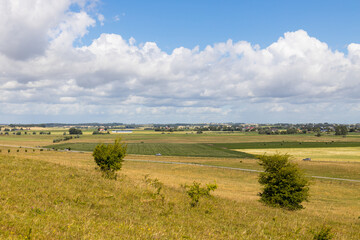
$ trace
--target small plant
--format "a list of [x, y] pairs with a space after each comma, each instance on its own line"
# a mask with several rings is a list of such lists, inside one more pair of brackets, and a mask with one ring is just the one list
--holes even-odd
[[331, 227], [323, 226], [320, 230], [316, 232], [314, 231], [312, 232], [314, 237], [312, 238], [315, 240], [329, 240], [333, 239], [333, 234], [331, 232]]
[[213, 191], [217, 189], [217, 184], [207, 184], [206, 187], [200, 187], [200, 185], [202, 184], [195, 181], [194, 180], [193, 185], [185, 185], [185, 188], [188, 189], [186, 192], [191, 199], [191, 204], [190, 202], [191, 207], [194, 207], [198, 205], [200, 197], [206, 196], [210, 196], [210, 191]]
[[263, 155], [259, 157], [260, 161], [259, 164], [264, 167], [264, 172], [259, 175], [259, 183], [264, 186], [263, 190], [260, 194], [260, 201], [268, 205], [276, 207], [281, 207], [290, 210], [298, 210], [304, 207], [300, 204], [304, 201], [307, 201], [309, 194], [309, 183], [302, 172], [300, 170], [297, 165], [289, 162], [289, 155], [274, 154], [270, 156]]
[[150, 178], [148, 174], [144, 176], [145, 182], [146, 183], [150, 185], [155, 188], [156, 192], [155, 191], [154, 197], [159, 196], [160, 196], [163, 201], [165, 197], [164, 195], [160, 193], [162, 189], [164, 184], [161, 182], [156, 178], [154, 179]]
[[8, 153], [10, 153], [10, 149], [8, 149]]
[[120, 138], [119, 138], [115, 140], [114, 144], [104, 145], [106, 144], [100, 144], [96, 146], [93, 152], [93, 156], [96, 163], [100, 168], [104, 175], [104, 177], [111, 179], [116, 179], [116, 171], [120, 170], [121, 169], [123, 160], [126, 155], [127, 145], [124, 143], [122, 143]]
[[24, 239], [27, 240], [31, 240], [32, 227], [31, 229], [30, 227]]

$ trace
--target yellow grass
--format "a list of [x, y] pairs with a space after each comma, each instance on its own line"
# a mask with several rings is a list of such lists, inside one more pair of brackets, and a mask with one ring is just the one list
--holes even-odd
[[240, 151], [257, 155], [279, 153], [284, 154], [286, 153], [291, 155], [296, 160], [301, 160], [305, 158], [311, 158], [312, 161], [330, 161], [353, 162], [360, 162], [360, 147], [340, 147], [336, 148], [286, 148], [264, 149], [240, 149], [236, 151]]
[[[189, 218], [194, 218], [200, 223], [207, 219], [211, 219], [215, 216], [203, 214], [199, 217], [190, 211], [190, 216], [183, 210], [176, 212], [182, 205], [188, 206], [189, 201], [183, 193], [184, 200], [178, 199], [182, 192], [180, 184], [191, 184], [194, 180], [204, 184], [216, 182], [219, 188], [212, 194], [218, 197], [213, 212], [218, 213], [224, 198], [225, 203], [234, 205], [234, 209], [224, 208], [224, 223], [216, 223], [221, 227], [223, 232], [232, 232], [226, 228], [227, 222], [239, 221], [239, 228], [246, 230], [254, 232], [249, 237], [243, 236], [243, 239], [295, 239], [295, 236], [302, 239], [311, 239], [310, 229], [317, 229], [323, 225], [328, 225], [332, 227], [337, 239], [358, 239], [359, 233], [354, 229], [359, 228], [360, 192], [359, 183], [354, 183], [324, 180], [312, 180], [310, 202], [305, 203], [305, 209], [297, 212], [289, 212], [264, 206], [258, 202], [257, 194], [261, 188], [257, 180], [259, 174], [223, 169], [219, 169], [196, 166], [163, 164], [125, 161], [120, 174], [127, 176], [128, 181], [134, 183], [133, 191], [147, 192], [138, 186], [143, 180], [145, 175], [150, 174], [151, 179], [158, 178], [166, 187], [165, 196], [168, 201], [175, 203], [175, 213], [165, 218], [164, 223], [169, 222], [168, 217], [181, 218], [185, 216]], [[86, 222], [90, 227], [85, 228], [83, 233], [69, 238], [85, 239], [84, 234], [88, 234], [88, 239], [100, 239], [95, 231], [101, 231], [96, 228], [93, 233], [89, 229], [95, 228], [96, 224], [91, 223], [87, 220], [98, 222], [109, 232], [116, 230], [110, 225], [117, 220], [112, 218], [110, 209], [116, 209], [116, 211], [124, 211], [124, 215], [138, 214], [135, 210], [140, 208], [149, 211], [147, 218], [151, 219], [157, 216], [153, 214], [155, 206], [150, 209], [145, 208], [146, 202], [141, 202], [145, 195], [141, 195], [140, 203], [136, 203], [133, 210], [123, 210], [114, 202], [127, 196], [117, 191], [127, 186], [123, 181], [109, 182], [113, 189], [107, 193], [91, 190], [89, 194], [87, 189], [74, 195], [74, 199], [65, 205], [69, 212], [76, 212], [77, 214], [68, 215], [64, 214], [56, 215], [62, 222], [59, 226], [45, 222], [34, 227], [34, 239], [44, 239], [52, 234], [45, 232], [54, 229], [61, 235], [60, 227], [66, 223], [82, 226], [80, 223]], [[31, 159], [33, 163], [47, 162], [59, 167], [53, 174], [61, 174], [66, 171], [76, 171], [77, 180], [65, 180], [57, 185], [63, 192], [57, 193], [59, 199], [66, 199], [71, 194], [64, 191], [72, 186], [79, 188], [90, 180], [84, 176], [96, 179], [95, 163], [90, 153], [43, 151], [36, 151], [21, 149], [18, 153], [14, 147], [9, 154], [6, 148], [2, 148], [2, 156], [15, 156], [14, 160], [19, 159]], [[209, 162], [211, 158], [160, 157], [152, 156], [138, 156], [130, 155], [128, 159], [192, 162]], [[150, 226], [156, 232], [177, 230], [178, 221], [166, 228], [157, 217]], [[77, 209], [69, 207], [77, 204], [75, 200], [79, 196], [84, 199], [85, 205], [81, 205]], [[48, 209], [63, 209], [45, 198]], [[85, 202], [90, 200], [99, 205], [99, 209], [92, 210], [91, 205], [87, 206]], [[114, 199], [105, 199], [98, 203], [100, 194], [114, 196]], [[21, 202], [17, 205], [7, 205], [10, 210], [6, 210], [12, 214], [10, 207], [19, 208], [25, 204]], [[139, 218], [135, 224], [146, 225], [146, 220]], [[167, 239], [164, 237], [145, 237], [141, 239]], [[240, 234], [226, 239], [242, 239]], [[81, 231], [71, 229], [65, 230], [74, 234]], [[92, 217], [103, 212], [105, 217]], [[238, 213], [237, 217], [233, 215], [229, 215], [228, 211]], [[16, 222], [22, 226], [28, 226], [23, 222]], [[229, 159], [233, 164], [240, 160]], [[249, 162], [254, 160], [242, 160], [244, 164]], [[107, 227], [103, 224], [107, 221], [111, 224]], [[65, 176], [74, 176], [69, 173], [65, 172]], [[42, 231], [42, 224], [48, 224]], [[35, 185], [38, 190], [44, 187]], [[132, 204], [133, 200], [131, 199], [126, 204]], [[39, 216], [49, 217], [48, 215], [40, 214]], [[198, 236], [190, 239], [202, 239]], [[349, 163], [338, 163], [337, 164], [349, 165]], [[183, 219], [185, 224], [190, 219]], [[142, 230], [136, 229], [134, 234]], [[220, 159], [217, 161], [226, 161], [226, 159]], [[325, 168], [328, 163], [323, 163]], [[296, 230], [299, 234], [293, 234]], [[66, 185], [60, 187], [61, 183]], [[28, 219], [39, 219], [34, 217]], [[84, 208], [83, 212], [79, 211]], [[69, 181], [69, 185], [65, 182]], [[22, 197], [18, 199], [26, 199]], [[206, 227], [202, 226], [207, 231]]]

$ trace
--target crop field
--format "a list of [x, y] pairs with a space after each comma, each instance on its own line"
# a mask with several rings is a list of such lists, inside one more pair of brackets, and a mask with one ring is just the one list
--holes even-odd
[[335, 147], [333, 148], [278, 148], [256, 149], [239, 149], [239, 151], [244, 152], [255, 155], [270, 154], [278, 153], [291, 155], [295, 160], [301, 160], [307, 158], [311, 158], [312, 161], [331, 161], [354, 162], [360, 162], [360, 147]]
[[[143, 131], [123, 135], [113, 134], [96, 136], [87, 131], [79, 138], [56, 144], [51, 143], [54, 139], [62, 136], [63, 130], [59, 129], [50, 135], [42, 135], [0, 136], [0, 239], [312, 239], [315, 232], [319, 232], [323, 227], [329, 227], [334, 235], [334, 239], [360, 239], [360, 138], [356, 135], [346, 137], [326, 136], [320, 138], [308, 135], [274, 136], [261, 136], [252, 134], [230, 133], [223, 134], [213, 133], [199, 134], [183, 133], [165, 134]], [[240, 169], [263, 170], [254, 155], [266, 153], [278, 152], [293, 154], [293, 159], [311, 180], [309, 202], [304, 203], [305, 209], [298, 211], [289, 211], [265, 206], [258, 201], [261, 188], [258, 182], [258, 172], [248, 172]], [[96, 167], [91, 151], [99, 143], [110, 143], [119, 136], [128, 143], [128, 154], [116, 181], [103, 178]], [[204, 184], [217, 182], [218, 188], [210, 197], [201, 198], [199, 206], [191, 208], [190, 201], [183, 186], [194, 181]], [[160, 192], [145, 179], [145, 175], [149, 179], [157, 179], [162, 185]], [[51, 149], [69, 148], [89, 152], [57, 151]], [[356, 181], [349, 181], [313, 178], [312, 176], [347, 179]], [[312, 158], [311, 162], [301, 161], [303, 156]], [[50, 149], [29, 148], [35, 146], [48, 146]], [[215, 167], [230, 167], [234, 169], [219, 168]], [[154, 156], [159, 152], [163, 156]]]
[[[149, 155], [154, 155], [159, 153], [165, 156], [187, 156], [208, 157], [239, 158], [250, 157], [254, 157], [250, 154], [230, 150], [220, 147], [216, 147], [212, 144], [192, 144], [170, 143], [128, 143], [128, 154]], [[63, 143], [65, 144], [50, 145], [46, 147], [52, 147], [60, 149], [64, 149], [69, 148], [73, 150], [82, 151], [92, 151], [96, 147], [97, 143]]]

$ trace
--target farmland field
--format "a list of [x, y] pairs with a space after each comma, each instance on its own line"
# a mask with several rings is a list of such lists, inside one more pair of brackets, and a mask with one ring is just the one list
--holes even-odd
[[[249, 157], [253, 155], [240, 152], [230, 150], [219, 147], [214, 147], [213, 144], [193, 144], [171, 143], [128, 143], [128, 154], [150, 155], [154, 155], [158, 153], [165, 156], [190, 156], [207, 157], [240, 158]], [[46, 147], [52, 147], [56, 148], [61, 149], [71, 148], [72, 150], [85, 151], [92, 151], [96, 147], [97, 143], [66, 143], [62, 144], [50, 145]]]
[[257, 149], [239, 149], [239, 151], [244, 152], [255, 155], [270, 154], [278, 153], [291, 155], [295, 160], [301, 160], [307, 158], [311, 158], [312, 161], [332, 161], [355, 162], [360, 162], [360, 147], [335, 147], [331, 148], [305, 148], [307, 149], [301, 148], [279, 148]]
[[[308, 135], [271, 136], [237, 133], [209, 133], [203, 134], [181, 133], [163, 134], [146, 131], [137, 131], [132, 134], [121, 135], [123, 140], [128, 143], [128, 154], [116, 181], [104, 179], [96, 168], [90, 151], [99, 143], [112, 143], [119, 135], [114, 134], [95, 136], [88, 132], [78, 138], [53, 144], [52, 140], [62, 136], [64, 130], [59, 129], [47, 135], [0, 136], [0, 239], [88, 239], [270, 239], [313, 239], [313, 234], [325, 226], [330, 228], [336, 239], [360, 239], [360, 160], [360, 138], [356, 135], [346, 137], [326, 136], [320, 138]], [[258, 182], [258, 173], [242, 171], [241, 169], [262, 170], [254, 156], [266, 152], [270, 154], [276, 151], [293, 154], [293, 159], [311, 180], [309, 202], [304, 203], [305, 209], [293, 212], [265, 206], [258, 201], [258, 192], [262, 189]], [[201, 199], [198, 207], [192, 208], [183, 186], [198, 181], [203, 184], [216, 182], [218, 188], [211, 197]], [[159, 196], [154, 187], [145, 181], [145, 177], [156, 180], [163, 184]], [[357, 181], [348, 181], [311, 178], [311, 176], [348, 179]], [[62, 149], [67, 148], [88, 152], [55, 151], [50, 148]], [[303, 156], [313, 158], [310, 162], [301, 161]], [[50, 149], [30, 148], [35, 146], [48, 146]], [[234, 169], [216, 168], [217, 167], [230, 167]], [[185, 165], [179, 163], [190, 163], [194, 165]], [[154, 156], [159, 152], [163, 156]]]

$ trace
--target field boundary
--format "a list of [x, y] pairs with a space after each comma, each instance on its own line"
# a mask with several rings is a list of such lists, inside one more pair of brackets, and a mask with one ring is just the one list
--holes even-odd
[[[209, 165], [197, 163], [176, 162], [162, 161], [146, 160], [130, 159], [126, 159], [125, 161], [139, 162], [158, 163], [167, 164], [186, 165], [191, 165], [195, 166], [206, 167], [222, 169], [234, 170], [248, 172], [260, 173], [265, 171], [260, 170], [248, 169], [231, 167], [221, 166]], [[335, 178], [331, 177], [315, 176], [310, 176], [308, 177], [319, 179], [333, 180], [342, 181], [355, 182], [360, 183], [360, 180], [353, 179]]]

